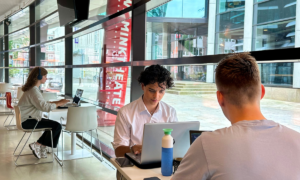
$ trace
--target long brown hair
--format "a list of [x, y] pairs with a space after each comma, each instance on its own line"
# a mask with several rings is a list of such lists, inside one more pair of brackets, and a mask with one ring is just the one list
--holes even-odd
[[29, 90], [37, 84], [38, 80], [37, 78], [39, 74], [39, 68], [40, 68], [41, 72], [42, 77], [43, 76], [48, 74], [47, 70], [44, 68], [43, 67], [35, 67], [35, 68], [30, 71], [32, 72], [30, 72], [26, 82], [24, 86], [22, 86], [22, 91], [24, 92]]

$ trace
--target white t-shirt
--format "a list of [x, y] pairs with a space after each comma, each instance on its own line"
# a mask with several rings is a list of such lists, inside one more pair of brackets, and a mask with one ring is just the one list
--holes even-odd
[[170, 106], [164, 102], [160, 101], [158, 106], [153, 115], [150, 114], [144, 104], [142, 97], [121, 108], [118, 112], [117, 119], [116, 117], [114, 136], [114, 140], [112, 144], [115, 149], [120, 146], [131, 146], [135, 144], [142, 145], [143, 132], [145, 123], [178, 122], [177, 117], [175, 109]]
[[284, 126], [269, 120], [257, 120], [255, 121], [241, 121], [234, 124], [230, 128], [225, 128], [211, 132], [202, 133], [194, 142], [191, 146], [173, 177], [173, 180], [204, 180], [208, 179], [213, 180], [300, 180], [300, 133], [299, 133]]

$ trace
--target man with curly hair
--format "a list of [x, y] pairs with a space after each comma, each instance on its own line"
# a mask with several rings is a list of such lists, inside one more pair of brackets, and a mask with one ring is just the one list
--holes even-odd
[[170, 75], [170, 72], [165, 68], [159, 65], [153, 65], [146, 68], [139, 76], [138, 80], [144, 93], [140, 98], [121, 108], [118, 113], [115, 125], [114, 138], [112, 144], [115, 150], [116, 157], [123, 157], [125, 153], [132, 152], [136, 154], [140, 154], [142, 149], [143, 128], [145, 123], [159, 123], [163, 122], [167, 123], [172, 122], [178, 122], [177, 117], [175, 109], [165, 103], [161, 101], [165, 93], [165, 90], [174, 86], [173, 80]]

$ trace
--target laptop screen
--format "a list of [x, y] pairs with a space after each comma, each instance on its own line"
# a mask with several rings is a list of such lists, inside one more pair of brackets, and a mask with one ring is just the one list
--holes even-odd
[[198, 131], [190, 130], [190, 144], [191, 144], [204, 132], [209, 132], [207, 131]]
[[73, 99], [73, 103], [79, 104], [80, 101], [83, 93], [83, 90], [81, 89], [77, 89], [76, 93]]

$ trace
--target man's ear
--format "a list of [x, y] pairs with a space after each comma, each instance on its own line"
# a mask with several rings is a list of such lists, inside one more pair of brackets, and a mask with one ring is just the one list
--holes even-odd
[[141, 85], [142, 87], [143, 92], [144, 91], [145, 87], [143, 83]]
[[216, 92], [217, 96], [218, 102], [220, 106], [224, 106], [225, 102], [224, 104], [224, 98], [223, 94], [219, 91]]
[[263, 84], [261, 84], [261, 98], [262, 100], [265, 95], [265, 88]]

